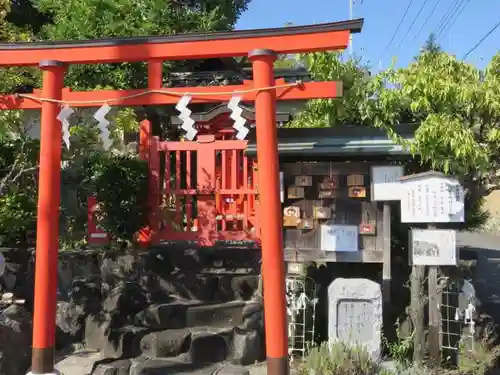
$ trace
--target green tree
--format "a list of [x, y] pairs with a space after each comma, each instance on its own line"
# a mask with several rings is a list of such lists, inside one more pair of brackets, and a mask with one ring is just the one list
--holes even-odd
[[[344, 97], [339, 100], [312, 101], [291, 125], [304, 127], [333, 126], [351, 123], [382, 128], [398, 143], [409, 149], [425, 167], [459, 175], [469, 190], [470, 204], [478, 211], [480, 198], [490, 190], [500, 187], [499, 169], [500, 121], [500, 54], [494, 56], [487, 69], [483, 71], [444, 52], [440, 52], [431, 37], [430, 41], [412, 63], [401, 69], [391, 68], [373, 77], [366, 74], [366, 68], [352, 60], [343, 61], [338, 54], [313, 54], [308, 56], [308, 66], [313, 76], [322, 79], [342, 79], [345, 83]], [[398, 137], [398, 125], [409, 122], [418, 123], [419, 127], [412, 142]]]
[[39, 149], [38, 141], [25, 138], [14, 138], [5, 137], [0, 139], [0, 246], [18, 246], [25, 247], [32, 240], [36, 222], [36, 195], [32, 192], [36, 192], [36, 177]]
[[345, 59], [340, 52], [318, 53], [301, 55], [300, 58], [308, 69], [315, 80], [340, 81], [343, 86], [343, 96], [337, 99], [325, 100], [313, 100], [308, 103], [305, 110], [300, 113], [288, 126], [292, 127], [325, 127], [348, 124], [368, 125], [370, 120], [365, 117], [363, 103], [367, 102], [368, 98], [373, 95], [373, 85], [369, 70], [359, 57]]
[[[193, 1], [171, 0], [38, 0], [36, 4], [40, 11], [51, 16], [52, 21], [43, 26], [39, 38], [50, 40], [68, 40], [93, 39], [97, 38], [178, 34], [190, 32], [203, 32], [232, 29], [239, 16], [245, 11], [250, 0], [213, 0]], [[145, 87], [147, 79], [145, 63], [122, 63], [118, 64], [94, 65], [75, 65], [70, 68], [66, 78], [67, 84], [75, 89], [88, 89], [104, 87], [121, 88], [136, 88]], [[170, 70], [183, 63], [166, 64]]]
[[422, 52], [423, 51], [431, 53], [437, 53], [442, 52], [442, 47], [438, 44], [436, 36], [434, 33], [431, 33], [428, 38], [424, 44], [422, 48]]
[[[0, 111], [0, 246], [18, 246], [25, 247], [29, 242], [35, 229], [36, 207], [36, 175], [38, 164], [38, 141], [30, 139], [28, 135], [29, 129], [22, 119], [22, 111]], [[25, 85], [32, 85], [38, 80], [38, 72], [31, 68], [9, 68], [0, 70], [0, 92], [12, 93]], [[10, 0], [0, 0], [0, 41], [23, 41], [32, 39], [32, 33], [7, 21], [12, 8]]]
[[401, 69], [389, 69], [374, 80], [377, 96], [370, 99], [364, 115], [373, 120], [373, 125], [386, 128], [393, 134], [402, 119], [420, 122], [414, 141], [405, 143], [400, 139], [414, 154], [418, 154], [424, 162], [430, 163], [432, 167], [441, 169], [446, 173], [452, 172], [465, 176], [471, 176], [488, 184], [498, 169], [498, 149], [500, 138], [498, 126], [500, 118], [500, 78], [497, 68], [500, 62], [500, 55], [495, 56], [484, 73], [473, 66], [442, 52], [423, 51], [408, 67]]
[[[0, 0], [0, 39], [4, 41], [86, 39], [121, 36], [143, 36], [232, 29], [237, 19], [246, 8], [250, 0], [204, 0], [200, 1], [172, 0], [39, 0], [35, 2], [28, 0]], [[147, 169], [143, 163], [130, 155], [119, 139], [123, 134], [138, 129], [138, 113], [130, 108], [113, 111], [108, 117], [113, 125], [112, 134], [115, 140], [114, 146], [110, 152], [104, 152], [99, 141], [95, 121], [82, 110], [77, 111], [71, 118], [71, 148], [62, 152], [65, 163], [62, 178], [62, 233], [71, 241], [84, 233], [87, 212], [86, 199], [88, 194], [95, 194], [102, 204], [99, 214], [102, 224], [115, 239], [130, 241], [134, 231], [145, 222], [146, 207], [143, 203], [147, 190]], [[16, 237], [6, 239], [12, 244], [24, 240], [17, 235], [33, 228], [36, 215], [36, 173], [27, 173], [38, 170], [37, 158], [27, 160], [24, 156], [29, 139], [22, 111], [1, 111], [0, 116], [0, 153], [15, 157], [2, 160], [0, 155], [0, 188], [1, 192], [0, 227], [0, 243], [5, 235]], [[146, 63], [123, 63], [119, 64], [71, 66], [66, 75], [66, 85], [76, 90], [89, 90], [103, 88], [136, 88], [145, 87], [147, 80]], [[38, 69], [26, 68], [0, 69], [0, 92], [18, 92], [21, 88], [40, 87], [40, 76]], [[195, 67], [199, 62], [165, 62], [167, 70]], [[32, 185], [27, 185], [25, 176], [33, 176]], [[14, 227], [20, 230], [13, 234]]]
[[[430, 50], [424, 49], [409, 66], [399, 69], [391, 68], [371, 78], [366, 68], [359, 64], [359, 60], [342, 61], [337, 53], [313, 54], [308, 56], [308, 67], [315, 78], [344, 81], [344, 96], [341, 100], [313, 101], [299, 117], [306, 127], [331, 126], [353, 123], [384, 128], [397, 141], [405, 146], [434, 168], [480, 179], [485, 182], [493, 177], [498, 169], [498, 149], [500, 138], [500, 54], [494, 56], [489, 66], [484, 72], [444, 52], [440, 52], [430, 43]], [[413, 141], [409, 142], [397, 137], [398, 124], [417, 121], [420, 125]]]

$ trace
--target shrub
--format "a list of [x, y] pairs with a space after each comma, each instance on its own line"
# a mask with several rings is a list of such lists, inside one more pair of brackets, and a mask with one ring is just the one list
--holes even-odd
[[312, 348], [303, 366], [300, 371], [301, 375], [372, 375], [379, 374], [380, 370], [379, 365], [373, 361], [367, 351], [361, 347], [351, 347], [339, 342], [331, 344], [324, 343], [318, 347]]
[[83, 164], [83, 171], [84, 175], [83, 182], [84, 194], [80, 194], [81, 199], [85, 199], [90, 195], [94, 195], [99, 203], [98, 210], [96, 214], [98, 222], [110, 236], [114, 240], [122, 242], [133, 242], [136, 233], [148, 223], [148, 167], [146, 162], [134, 157], [119, 155], [111, 155], [97, 152], [88, 157]]

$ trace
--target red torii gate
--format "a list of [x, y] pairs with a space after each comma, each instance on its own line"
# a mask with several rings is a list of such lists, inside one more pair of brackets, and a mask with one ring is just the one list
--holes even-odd
[[[41, 139], [38, 200], [33, 337], [32, 374], [47, 375], [54, 374], [55, 318], [57, 297], [58, 227], [60, 197], [61, 123], [57, 118], [60, 104], [66, 103], [76, 107], [97, 107], [105, 103], [122, 106], [157, 105], [175, 104], [184, 93], [189, 93], [195, 102], [214, 102], [227, 101], [227, 91], [248, 91], [241, 96], [243, 101], [255, 101], [256, 118], [257, 150], [260, 165], [258, 174], [260, 190], [262, 255], [267, 359], [268, 375], [288, 375], [287, 323], [284, 280], [285, 274], [282, 234], [276, 121], [275, 123], [276, 100], [300, 100], [339, 97], [342, 92], [341, 82], [311, 82], [283, 89], [276, 89], [272, 66], [277, 54], [339, 50], [347, 48], [350, 34], [361, 31], [363, 20], [270, 29], [188, 34], [168, 36], [121, 38], [79, 41], [7, 43], [0, 44], [0, 67], [25, 66], [38, 66], [43, 72], [43, 88], [31, 96], [15, 95], [0, 95], [0, 110], [27, 109], [41, 109]], [[187, 87], [167, 90], [170, 94], [161, 93], [162, 79], [162, 61], [233, 57], [248, 56], [252, 62], [253, 74], [252, 92], [247, 85], [216, 87]], [[148, 61], [148, 90], [105, 90], [86, 92], [74, 92], [64, 87], [64, 72], [67, 64], [88, 64], [129, 62]], [[150, 139], [152, 125], [147, 121], [142, 121], [140, 135], [142, 153]]]

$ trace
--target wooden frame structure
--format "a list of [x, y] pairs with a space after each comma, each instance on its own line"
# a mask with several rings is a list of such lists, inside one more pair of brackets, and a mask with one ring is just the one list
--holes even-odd
[[[124, 38], [82, 41], [7, 43], [0, 44], [0, 67], [21, 66], [38, 66], [43, 72], [43, 86], [41, 92], [34, 92], [35, 99], [13, 95], [0, 96], [0, 110], [41, 108], [41, 140], [38, 200], [33, 337], [32, 374], [54, 374], [55, 320], [57, 297], [57, 286], [61, 152], [61, 123], [57, 118], [61, 101], [68, 102], [77, 107], [90, 106], [100, 107], [104, 103], [123, 106], [175, 104], [179, 97], [146, 90], [110, 90], [86, 92], [74, 92], [64, 88], [64, 73], [68, 64], [95, 64], [140, 61], [148, 61], [148, 90], [160, 90], [162, 85], [162, 61], [167, 60], [202, 59], [221, 57], [248, 56], [252, 63], [253, 81], [242, 86], [173, 89], [180, 95], [190, 93], [194, 102], [217, 102], [229, 100], [222, 92], [252, 88], [254, 92], [243, 95], [243, 101], [254, 101], [256, 110], [257, 152], [261, 165], [259, 171], [260, 203], [267, 211], [260, 219], [263, 230], [261, 235], [263, 271], [266, 342], [268, 375], [288, 375], [288, 343], [284, 277], [285, 273], [281, 221], [278, 154], [276, 120], [276, 100], [326, 98], [341, 96], [341, 86], [334, 82], [320, 82], [308, 83], [277, 91], [273, 71], [273, 64], [278, 54], [346, 49], [351, 33], [361, 31], [363, 20], [352, 21], [305, 26], [258, 30], [189, 34], [171, 36]], [[141, 123], [140, 150], [143, 157], [147, 157], [145, 150], [152, 138], [150, 122], [146, 120]], [[153, 195], [151, 204], [157, 204], [158, 196]], [[201, 91], [213, 95], [196, 96]], [[89, 99], [92, 103], [77, 103]], [[137, 94], [136, 98], [127, 98], [132, 94]]]

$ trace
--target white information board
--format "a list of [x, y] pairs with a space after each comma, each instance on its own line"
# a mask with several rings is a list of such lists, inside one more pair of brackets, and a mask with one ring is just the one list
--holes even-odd
[[443, 223], [464, 222], [464, 190], [458, 181], [453, 180], [449, 178], [436, 176], [427, 176], [420, 178], [402, 180], [400, 185], [401, 193], [401, 221], [404, 223]]
[[373, 166], [371, 169], [371, 201], [393, 201], [401, 199], [400, 190], [400, 186], [401, 184], [399, 180], [404, 174], [404, 170], [403, 166], [397, 165], [388, 165], [384, 166]]
[[410, 264], [415, 265], [444, 266], [458, 266], [458, 260], [456, 242], [456, 232], [452, 230], [424, 229], [412, 229], [410, 235], [410, 250], [411, 248]]
[[358, 226], [352, 225], [344, 225], [324, 224], [320, 226], [321, 244], [321, 250], [324, 251], [347, 252], [354, 252], [359, 251], [358, 242], [359, 230]]

